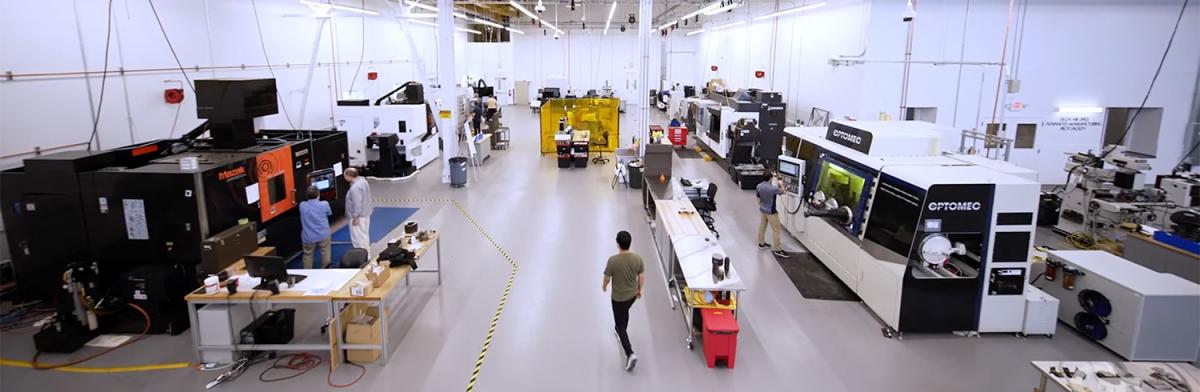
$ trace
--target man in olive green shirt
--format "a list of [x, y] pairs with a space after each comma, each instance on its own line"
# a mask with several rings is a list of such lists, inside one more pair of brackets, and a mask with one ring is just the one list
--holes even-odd
[[631, 243], [631, 234], [625, 231], [620, 231], [616, 238], [619, 252], [608, 259], [604, 272], [602, 287], [602, 291], [606, 291], [611, 281], [613, 288], [611, 295], [612, 307], [615, 323], [615, 331], [627, 358], [625, 369], [630, 372], [636, 365], [637, 357], [633, 352], [626, 329], [627, 330], [630, 308], [636, 300], [641, 297], [644, 280], [644, 265], [641, 257], [629, 251]]

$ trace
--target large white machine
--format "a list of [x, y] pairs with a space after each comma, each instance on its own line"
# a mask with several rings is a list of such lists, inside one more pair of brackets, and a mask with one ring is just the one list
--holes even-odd
[[[831, 123], [828, 128], [786, 128], [785, 154], [780, 158], [779, 171], [786, 183], [796, 181], [797, 191], [782, 196], [784, 226], [842, 281], [886, 324], [885, 337], [900, 332], [1021, 332], [1023, 328], [1027, 279], [1039, 196], [1038, 182], [938, 153], [939, 132], [930, 130], [934, 125], [923, 121]], [[798, 165], [803, 172], [801, 179], [789, 179]]]
[[730, 106], [708, 106], [706, 113], [708, 117], [702, 127], [697, 129], [699, 139], [706, 145], [718, 156], [723, 159], [727, 159], [733, 142], [730, 134], [733, 125], [742, 119], [759, 120], [758, 104], [747, 101], [729, 101]]
[[1047, 269], [1034, 285], [1061, 301], [1057, 318], [1130, 361], [1195, 361], [1200, 347], [1200, 285], [1171, 274], [1154, 271], [1103, 251], [1049, 251]]
[[[424, 167], [440, 155], [438, 134], [430, 124], [430, 110], [423, 97], [423, 93], [409, 92], [409, 88], [422, 89], [418, 84], [416, 87], [398, 88], [387, 95], [374, 101], [339, 102], [334, 111], [335, 122], [337, 129], [347, 132], [351, 166], [365, 167], [368, 162], [377, 159], [373, 154], [377, 154], [378, 148], [368, 148], [367, 137], [373, 134], [395, 133], [398, 137], [397, 149], [403, 152], [406, 159], [417, 169]], [[393, 95], [401, 92], [403, 90], [405, 98], [393, 99]]]

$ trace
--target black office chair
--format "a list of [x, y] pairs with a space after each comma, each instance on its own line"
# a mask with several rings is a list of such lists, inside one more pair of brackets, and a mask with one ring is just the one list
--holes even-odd
[[715, 227], [715, 222], [711, 212], [716, 212], [715, 196], [717, 192], [718, 188], [716, 184], [710, 182], [706, 190], [705, 194], [697, 198], [691, 200], [703, 221], [711, 232], [718, 238], [720, 237], [719, 231]]
[[345, 252], [339, 260], [339, 264], [340, 268], [359, 268], [366, 264], [368, 257], [368, 251], [360, 248], [351, 248]]

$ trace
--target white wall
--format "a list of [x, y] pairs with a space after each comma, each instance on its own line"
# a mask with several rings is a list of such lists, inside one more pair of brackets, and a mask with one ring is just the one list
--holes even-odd
[[[545, 79], [566, 78], [570, 88], [580, 96], [590, 89], [600, 90], [607, 81], [619, 97], [627, 101], [636, 102], [636, 91], [645, 91], [649, 88], [657, 88], [660, 71], [658, 66], [650, 66], [650, 76], [651, 86], [637, 86], [636, 63], [637, 32], [631, 29], [621, 33], [614, 26], [607, 35], [603, 35], [601, 29], [567, 30], [567, 34], [555, 39], [552, 32], [548, 35], [542, 35], [542, 30], [527, 29], [528, 34], [513, 37], [514, 80], [531, 80], [531, 94], [536, 94], [536, 89], [541, 88]], [[658, 50], [661, 39], [656, 35], [651, 38], [650, 64], [660, 64], [661, 51]]]
[[[283, 105], [279, 114], [266, 117], [264, 127], [291, 128], [282, 108], [286, 109], [293, 125], [311, 129], [331, 128], [332, 104], [339, 91], [348, 90], [355, 76], [361, 51], [364, 62], [353, 87], [369, 96], [378, 96], [400, 82], [419, 79], [404, 32], [386, 4], [378, 0], [366, 1], [367, 7], [386, 12], [381, 16], [361, 18], [355, 14], [340, 13], [324, 26], [317, 49], [317, 61], [326, 64], [336, 61], [339, 65], [316, 67], [311, 89], [304, 105], [308, 68], [296, 64], [308, 64], [312, 57], [320, 23], [307, 7], [291, 0], [257, 0], [264, 38]], [[107, 2], [78, 0], [45, 2], [1, 1], [0, 5], [0, 72], [25, 73], [99, 71], [103, 65]], [[89, 105], [88, 88], [98, 102], [101, 78], [66, 77], [0, 81], [0, 156], [86, 141], [91, 133], [93, 105]], [[266, 64], [249, 0], [156, 0], [155, 4], [180, 61], [187, 67], [259, 65]], [[101, 147], [110, 148], [169, 136], [173, 123], [176, 137], [198, 125], [192, 91], [187, 88], [183, 105], [167, 105], [162, 98], [163, 88], [179, 86], [180, 72], [172, 70], [147, 74], [109, 75], [98, 133]], [[146, 1], [114, 2], [112, 38], [109, 69], [176, 68], [176, 64]], [[412, 38], [431, 78], [435, 76], [437, 61], [433, 27], [412, 24]], [[270, 77], [268, 70], [234, 70], [187, 72], [190, 79], [241, 77]], [[455, 35], [461, 60], [465, 45], [465, 33]], [[371, 67], [380, 74], [378, 81], [368, 82], [365, 75]], [[459, 75], [465, 75], [468, 65], [459, 61]]]
[[[881, 112], [895, 120], [899, 115], [901, 64], [882, 63], [835, 67], [828, 62], [834, 56], [859, 54], [866, 42], [865, 60], [903, 60], [907, 27], [899, 18], [904, 1], [833, 1], [824, 7], [778, 18], [754, 23], [752, 17], [769, 13], [774, 5], [756, 4], [702, 21], [707, 28], [746, 19], [747, 24], [688, 37], [699, 40], [701, 62], [695, 65], [703, 80], [721, 76], [730, 87], [755, 87], [784, 92], [790, 119], [806, 119], [813, 105], [833, 112], [835, 118], [879, 119]], [[1180, 1], [1107, 0], [1084, 3], [1060, 0], [1028, 2], [1019, 68], [1020, 92], [1001, 98], [996, 121], [1009, 122], [1011, 131], [1017, 122], [1040, 122], [1053, 119], [1058, 106], [1137, 107], [1141, 102], [1180, 9]], [[999, 62], [1009, 2], [998, 0], [976, 0], [969, 2], [956, 0], [922, 0], [918, 2], [912, 60]], [[937, 123], [957, 129], [969, 129], [991, 121], [999, 68], [995, 66], [961, 66], [946, 65], [913, 64], [908, 95], [908, 107], [938, 107]], [[1146, 107], [1164, 107], [1154, 173], [1167, 172], [1182, 156], [1185, 129], [1200, 61], [1200, 22], [1200, 7], [1191, 6], [1185, 15], [1173, 47]], [[1098, 135], [1057, 134], [1040, 126], [1036, 150], [1015, 151], [1012, 162], [1040, 170], [1042, 182], [1052, 183], [1064, 180], [1062, 152], [1101, 148]], [[1015, 27], [1009, 38], [1008, 71], [1016, 70], [1013, 57], [1018, 35]], [[1007, 111], [1006, 104], [1015, 100], [1027, 105], [1021, 111]], [[754, 70], [768, 71], [767, 78], [754, 79]], [[772, 30], [776, 39], [774, 61], [771, 55]], [[710, 65], [719, 65], [717, 73], [709, 70]], [[678, 30], [671, 35], [682, 36], [684, 31]]]

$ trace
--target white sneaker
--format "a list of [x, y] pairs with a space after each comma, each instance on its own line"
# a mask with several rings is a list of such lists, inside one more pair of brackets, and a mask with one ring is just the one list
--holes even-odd
[[632, 354], [628, 357], [627, 362], [625, 369], [627, 371], [632, 371], [636, 365], [638, 359], [636, 355], [637, 354]]

